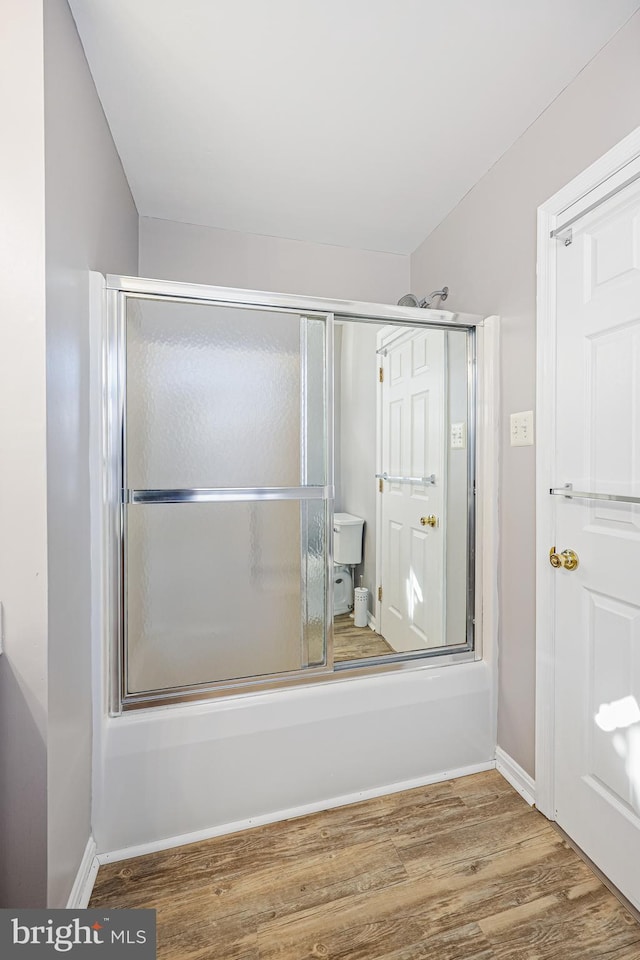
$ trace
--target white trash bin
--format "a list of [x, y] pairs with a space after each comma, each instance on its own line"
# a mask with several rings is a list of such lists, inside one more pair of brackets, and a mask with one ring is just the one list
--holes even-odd
[[357, 587], [354, 591], [354, 625], [358, 627], [366, 627], [368, 623], [368, 596], [369, 590], [365, 587]]

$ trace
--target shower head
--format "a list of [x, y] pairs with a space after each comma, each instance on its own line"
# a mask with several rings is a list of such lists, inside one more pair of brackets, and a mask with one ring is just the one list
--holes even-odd
[[400, 298], [397, 305], [404, 306], [419, 307], [420, 303], [415, 295], [408, 293]]
[[439, 299], [441, 302], [446, 300], [450, 289], [445, 285], [442, 289], [434, 291], [426, 297], [420, 300], [414, 295], [410, 293], [401, 297], [397, 305], [402, 306], [407, 306], [423, 308], [430, 308], [434, 300]]

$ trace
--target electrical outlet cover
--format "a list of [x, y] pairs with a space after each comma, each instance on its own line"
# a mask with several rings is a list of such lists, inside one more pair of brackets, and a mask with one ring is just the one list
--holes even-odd
[[461, 422], [451, 423], [450, 434], [450, 445], [451, 449], [464, 449], [466, 446], [466, 422]]
[[520, 446], [533, 445], [534, 440], [533, 431], [533, 410], [511, 414], [510, 419], [510, 442], [511, 446]]

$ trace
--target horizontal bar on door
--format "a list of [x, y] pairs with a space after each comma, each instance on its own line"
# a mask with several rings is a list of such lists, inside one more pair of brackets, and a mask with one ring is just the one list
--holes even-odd
[[601, 501], [618, 502], [634, 504], [640, 504], [640, 497], [575, 491], [570, 484], [565, 487], [559, 488], [551, 488], [549, 493], [553, 496], [561, 496], [568, 499], [588, 499]]
[[[555, 228], [550, 233], [550, 239], [557, 238], [561, 239], [560, 235], [572, 225], [622, 191], [635, 182], [640, 178], [640, 170], [607, 193], [602, 197], [582, 210], [582, 211]], [[595, 499], [600, 499], [600, 497], [592, 497]]]
[[123, 495], [123, 503], [182, 503], [205, 502], [276, 500], [327, 500], [333, 498], [335, 489], [331, 486], [305, 486], [307, 487], [231, 488], [194, 488], [172, 489], [140, 489], [124, 490]]
[[376, 479], [380, 479], [392, 483], [400, 483], [422, 485], [435, 485], [436, 483], [435, 473], [425, 477], [390, 476], [386, 473], [380, 473], [375, 475]]

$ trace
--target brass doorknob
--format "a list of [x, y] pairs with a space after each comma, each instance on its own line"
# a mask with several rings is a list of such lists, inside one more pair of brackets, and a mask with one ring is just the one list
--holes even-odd
[[550, 550], [549, 557], [550, 564], [555, 568], [563, 568], [569, 571], [575, 570], [579, 565], [579, 560], [578, 556], [573, 550], [567, 549], [558, 554], [554, 545]]
[[434, 515], [430, 515], [425, 517], [424, 516], [420, 518], [420, 523], [424, 526], [428, 525], [434, 529], [438, 524], [438, 518]]

